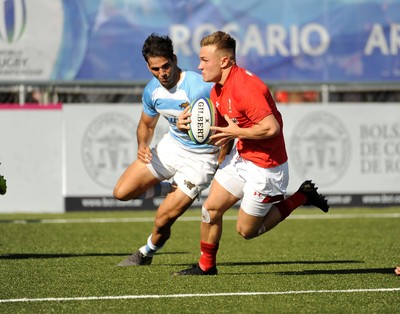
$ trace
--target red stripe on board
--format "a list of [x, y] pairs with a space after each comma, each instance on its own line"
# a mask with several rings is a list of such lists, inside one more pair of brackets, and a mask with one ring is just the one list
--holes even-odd
[[62, 109], [62, 105], [61, 103], [51, 104], [28, 104], [30, 103], [22, 105], [16, 104], [0, 104], [0, 110], [60, 110]]

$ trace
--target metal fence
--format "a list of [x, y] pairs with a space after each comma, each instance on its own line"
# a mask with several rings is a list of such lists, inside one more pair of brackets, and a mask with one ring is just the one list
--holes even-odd
[[[38, 103], [42, 104], [59, 103], [126, 103], [141, 102], [142, 95], [146, 82], [122, 83], [60, 82], [54, 83], [45, 82], [41, 83], [12, 83], [0, 85], [0, 103], [5, 104], [19, 104]], [[284, 103], [293, 103], [316, 102], [326, 104], [333, 102], [363, 102], [368, 103], [381, 102], [393, 103], [400, 102], [400, 83], [386, 84], [359, 84], [355, 83], [347, 84], [331, 84], [327, 85], [309, 84], [290, 84], [270, 82], [266, 82], [273, 93], [277, 102]]]

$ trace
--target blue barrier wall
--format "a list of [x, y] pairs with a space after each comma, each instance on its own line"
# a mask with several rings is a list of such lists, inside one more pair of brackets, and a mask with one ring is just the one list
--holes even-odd
[[174, 42], [180, 65], [185, 68], [197, 68], [199, 41], [205, 35], [217, 30], [223, 30], [232, 34], [237, 40], [238, 63], [268, 81], [326, 83], [349, 82], [400, 82], [400, 0], [361, 1], [339, 0], [289, 0], [273, 1], [253, 0], [234, 2], [229, 0], [207, 1], [202, 0], [180, 1], [171, 0], [157, 1], [125, 0], [103, 1], [79, 0], [10, 0], [1, 2], [0, 19], [0, 81], [144, 81], [151, 78], [141, 54], [142, 43], [151, 32], [170, 35]]

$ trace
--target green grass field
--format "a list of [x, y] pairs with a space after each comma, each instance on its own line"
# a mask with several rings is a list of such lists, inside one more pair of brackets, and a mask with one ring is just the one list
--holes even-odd
[[400, 276], [394, 275], [393, 269], [400, 261], [400, 208], [364, 209], [332, 209], [327, 215], [316, 209], [299, 209], [287, 220], [270, 232], [248, 242], [235, 233], [235, 210], [227, 211], [218, 258], [219, 276], [174, 277], [169, 274], [197, 262], [199, 255], [199, 210], [190, 210], [174, 225], [172, 237], [160, 253], [156, 255], [151, 266], [118, 268], [116, 264], [144, 244], [151, 230], [154, 211], [124, 212], [69, 213], [61, 215], [0, 214], [0, 313], [256, 313], [400, 313]]

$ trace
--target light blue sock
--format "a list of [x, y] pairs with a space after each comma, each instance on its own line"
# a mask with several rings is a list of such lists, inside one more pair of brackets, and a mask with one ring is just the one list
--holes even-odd
[[152, 236], [151, 234], [148, 238], [147, 243], [145, 246], [143, 246], [139, 249], [141, 253], [145, 256], [152, 257], [156, 252], [156, 251], [160, 250], [163, 246], [155, 246], [151, 240]]

